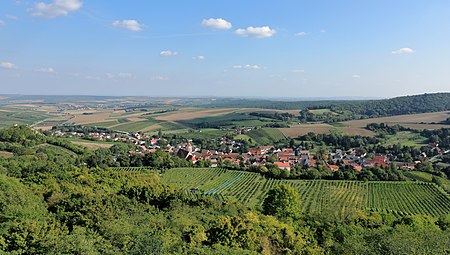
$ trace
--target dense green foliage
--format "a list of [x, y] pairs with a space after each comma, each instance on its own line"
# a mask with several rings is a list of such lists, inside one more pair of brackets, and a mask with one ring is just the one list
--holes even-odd
[[[28, 140], [11, 138], [14, 143], [3, 140], [6, 148], [16, 146], [27, 150], [28, 154], [18, 154], [8, 159], [0, 158], [0, 254], [217, 254], [448, 254], [450, 250], [450, 216], [435, 218], [421, 215], [403, 216], [386, 212], [354, 212], [341, 219], [325, 214], [319, 215], [307, 214], [288, 206], [292, 213], [273, 216], [214, 195], [193, 195], [185, 190], [179, 190], [160, 181], [159, 175], [151, 171], [126, 171], [108, 168], [126, 148], [116, 148], [95, 153], [88, 151], [77, 153], [57, 145], [46, 145], [41, 138], [30, 134]], [[156, 167], [170, 167], [170, 160], [161, 154], [154, 158], [148, 158], [149, 162], [159, 162]], [[243, 173], [234, 183], [238, 183], [248, 173]], [[274, 186], [266, 187], [265, 192], [279, 185], [274, 182]], [[285, 205], [296, 196], [289, 196], [285, 201]], [[15, 132], [20, 128], [16, 127], [6, 134]], [[25, 134], [32, 130], [22, 129]], [[247, 178], [247, 187], [252, 182]]]

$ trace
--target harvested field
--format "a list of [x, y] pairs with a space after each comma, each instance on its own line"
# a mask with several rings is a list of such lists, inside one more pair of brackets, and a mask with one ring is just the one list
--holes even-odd
[[154, 117], [158, 120], [173, 121], [186, 120], [206, 117], [219, 116], [234, 112], [238, 110], [237, 108], [226, 108], [214, 109], [192, 108], [187, 108], [174, 112], [172, 112]]
[[162, 125], [158, 124], [154, 124], [156, 125], [152, 125], [145, 128], [141, 129], [142, 132], [155, 131], [160, 129], [164, 130], [162, 129], [165, 129]]
[[332, 129], [336, 129], [332, 126], [327, 124], [299, 124], [297, 125], [293, 125], [289, 128], [279, 128], [280, 131], [287, 137], [289, 137], [294, 138], [302, 135], [306, 135], [307, 133], [312, 132], [319, 134], [323, 134], [330, 133]]
[[434, 124], [435, 123], [439, 123], [445, 120], [450, 116], [450, 112], [443, 112], [427, 113], [419, 114], [403, 115], [387, 117], [375, 118], [359, 120], [355, 120], [342, 122], [345, 126], [352, 127], [364, 127], [370, 123], [384, 123], [393, 125], [398, 124], [403, 126], [410, 125], [409, 127], [413, 128], [422, 129], [432, 129], [444, 127], [450, 127], [450, 125]]
[[344, 127], [342, 128], [338, 128], [338, 130], [341, 130], [344, 134], [352, 136], [358, 136], [356, 135], [363, 136], [375, 136], [375, 133], [369, 130], [362, 128]]
[[[84, 124], [100, 122], [106, 122], [110, 121], [110, 118], [112, 111], [95, 111], [93, 112], [87, 111], [84, 112], [78, 115], [74, 115], [76, 116], [69, 121], [76, 123], [74, 124]], [[83, 113], [90, 113], [85, 115]]]

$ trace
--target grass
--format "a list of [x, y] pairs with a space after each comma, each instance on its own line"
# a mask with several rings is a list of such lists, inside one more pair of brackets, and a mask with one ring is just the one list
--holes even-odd
[[323, 108], [325, 109], [319, 109], [309, 110], [311, 113], [316, 114], [332, 113], [335, 113], [333, 112], [329, 109], [327, 108]]
[[112, 129], [121, 131], [132, 132], [136, 132], [146, 128], [147, 127], [154, 125], [159, 123], [159, 121], [153, 120], [142, 120], [144, 121], [132, 122], [126, 123], [114, 126]]
[[432, 179], [433, 175], [429, 173], [417, 171], [413, 171], [411, 172], [406, 172], [405, 174], [406, 176], [415, 180], [426, 182], [432, 182]]
[[385, 144], [388, 145], [400, 144], [402, 146], [413, 146], [418, 147], [428, 144], [426, 143], [427, 139], [426, 138], [421, 136], [418, 134], [407, 131], [400, 131], [402, 132], [397, 132], [397, 134], [388, 136], [386, 141]]
[[262, 128], [254, 130], [253, 130], [246, 133], [246, 135], [250, 137], [252, 140], [261, 145], [270, 145], [275, 143], [286, 138], [283, 133], [281, 133], [278, 129], [274, 128]]

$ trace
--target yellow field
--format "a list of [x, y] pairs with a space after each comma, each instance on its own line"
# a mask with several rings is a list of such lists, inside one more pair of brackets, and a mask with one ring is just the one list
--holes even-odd
[[207, 117], [219, 116], [231, 113], [236, 111], [240, 109], [236, 108], [226, 108], [214, 109], [194, 108], [186, 108], [181, 110], [161, 115], [155, 117], [156, 120], [173, 121], [186, 120], [198, 118]]
[[287, 137], [297, 137], [302, 135], [306, 135], [308, 133], [313, 132], [319, 134], [323, 134], [330, 133], [334, 128], [334, 127], [328, 124], [299, 124], [297, 125], [293, 125], [289, 128], [279, 128], [280, 131]]

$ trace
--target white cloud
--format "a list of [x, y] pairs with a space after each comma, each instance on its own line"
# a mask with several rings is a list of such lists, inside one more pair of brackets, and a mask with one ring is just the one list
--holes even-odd
[[295, 69], [290, 72], [294, 73], [304, 73], [305, 71], [301, 69]]
[[196, 60], [201, 61], [206, 59], [206, 57], [201, 55], [197, 56], [192, 57], [193, 60]]
[[141, 24], [136, 20], [115, 20], [117, 21], [113, 21], [112, 25], [115, 27], [117, 27], [125, 29], [130, 31], [137, 32], [141, 31], [143, 28], [143, 24]]
[[12, 69], [16, 68], [16, 65], [10, 62], [0, 62], [0, 68], [7, 69]]
[[110, 73], [106, 73], [106, 75], [109, 79], [122, 78], [134, 78], [133, 74], [129, 73], [122, 72], [115, 74]]
[[164, 76], [155, 76], [150, 79], [153, 80], [164, 81], [169, 80], [169, 78]]
[[211, 18], [207, 19], [203, 19], [202, 23], [201, 23], [203, 27], [211, 29], [222, 30], [227, 30], [232, 28], [232, 24], [229, 22], [221, 18]]
[[357, 74], [353, 74], [355, 75], [352, 75], [352, 78], [356, 79], [360, 79], [361, 77], [361, 76]]
[[160, 54], [161, 57], [170, 57], [178, 55], [178, 53], [174, 51], [168, 50], [163, 50], [165, 51], [161, 51]]
[[49, 73], [56, 73], [56, 72], [53, 68], [49, 67], [45, 68], [43, 68], [35, 69], [36, 72]]
[[300, 36], [301, 37], [306, 35], [308, 33], [304, 32], [299, 32], [294, 35], [296, 36]]
[[235, 31], [235, 35], [236, 34], [243, 37], [247, 37], [264, 38], [268, 38], [273, 36], [276, 32], [276, 30], [272, 29], [268, 26], [258, 27], [254, 27], [250, 26], [245, 29], [238, 29]]
[[5, 24], [6, 23], [2, 20], [0, 20], [0, 26]]
[[320, 31], [321, 33], [325, 33], [327, 31], [325, 29], [321, 29]]
[[35, 4], [32, 15], [37, 17], [54, 18], [60, 16], [65, 16], [69, 14], [71, 12], [79, 10], [82, 7], [83, 3], [81, 0], [53, 0], [53, 2], [46, 4], [48, 3], [40, 2]]
[[232, 66], [232, 68], [237, 69], [260, 69], [261, 67], [259, 65], [253, 64], [254, 65], [250, 64], [245, 64], [247, 65], [236, 65]]
[[400, 48], [400, 49], [392, 51], [391, 53], [396, 55], [405, 54], [411, 54], [415, 52], [413, 49], [409, 48]]

